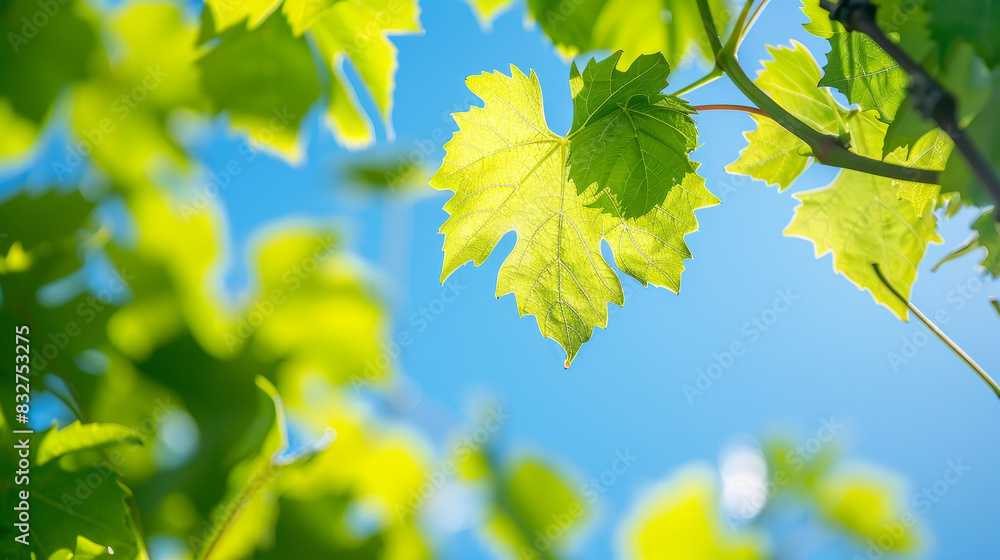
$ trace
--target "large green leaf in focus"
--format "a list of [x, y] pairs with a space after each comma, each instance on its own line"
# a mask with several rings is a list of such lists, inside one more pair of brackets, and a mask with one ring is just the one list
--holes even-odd
[[[45, 558], [61, 549], [72, 551], [80, 550], [78, 539], [82, 537], [108, 554], [99, 558], [122, 558], [129, 560], [146, 557], [141, 538], [132, 520], [132, 514], [126, 502], [132, 493], [120, 482], [115, 460], [122, 461], [121, 455], [106, 457], [91, 452], [98, 448], [81, 441], [71, 444], [73, 454], [70, 461], [53, 461], [42, 464], [39, 460], [39, 442], [51, 437], [53, 431], [31, 435], [13, 434], [0, 413], [0, 467], [3, 473], [0, 477], [0, 492], [3, 503], [11, 508], [20, 501], [19, 492], [24, 489], [30, 492], [30, 518], [31, 530], [27, 547], [14, 541], [13, 510], [4, 513], [5, 522], [0, 527], [0, 556], [19, 560]], [[32, 438], [30, 481], [28, 485], [14, 484], [19, 451], [13, 447], [26, 438]], [[98, 549], [94, 546], [85, 546], [91, 553]]]
[[445, 146], [446, 158], [430, 182], [434, 188], [456, 192], [443, 208], [451, 215], [440, 229], [445, 234], [443, 279], [471, 259], [477, 266], [485, 261], [501, 238], [513, 229], [519, 235], [514, 250], [501, 267], [496, 291], [497, 297], [514, 292], [520, 315], [535, 314], [542, 334], [559, 342], [567, 352], [567, 366], [596, 326], [606, 326], [608, 302], [624, 305], [624, 294], [616, 274], [600, 255], [603, 230], [601, 210], [590, 205], [594, 197], [579, 193], [567, 174], [568, 141], [548, 129], [544, 118], [540, 85], [533, 72], [529, 78], [512, 66], [510, 78], [499, 72], [471, 77], [466, 81], [471, 91], [484, 100], [485, 107], [454, 115], [460, 129]]
[[[920, 217], [911, 201], [899, 199], [900, 185], [893, 180], [852, 170], [843, 170], [829, 186], [795, 195], [801, 202], [784, 234], [808, 239], [814, 243], [817, 257], [829, 252], [833, 254], [834, 268], [862, 289], [868, 289], [877, 301], [885, 305], [903, 320], [907, 319], [907, 307], [879, 279], [871, 264], [877, 263], [886, 277], [904, 297], [908, 297], [928, 244], [940, 242], [933, 212], [926, 212]], [[852, 146], [862, 155], [877, 158], [881, 155], [886, 126], [878, 120], [874, 112], [853, 113], [848, 123]], [[897, 162], [903, 165], [912, 165], [914, 161], [899, 156]]]
[[[601, 237], [607, 237], [621, 268], [644, 284], [648, 282], [678, 290], [684, 259], [690, 256], [682, 236], [697, 229], [694, 209], [718, 203], [695, 173], [689, 173], [681, 184], [671, 188], [664, 202], [643, 215], [627, 219], [604, 187], [593, 186], [582, 194], [568, 174], [567, 159], [576, 142], [550, 132], [545, 121], [539, 84], [533, 73], [529, 78], [512, 66], [511, 78], [498, 72], [471, 77], [466, 81], [472, 91], [484, 100], [486, 106], [455, 115], [460, 130], [446, 146], [446, 158], [430, 185], [456, 193], [443, 207], [451, 215], [440, 230], [445, 234], [443, 279], [470, 260], [479, 266], [489, 255], [502, 237], [512, 230], [517, 233], [517, 244], [500, 269], [496, 296], [514, 292], [520, 315], [535, 315], [542, 334], [559, 342], [567, 352], [567, 366], [596, 327], [607, 325], [607, 303], [624, 304], [620, 280], [601, 255]], [[594, 153], [594, 160], [613, 155]]]
[[620, 51], [599, 63], [592, 58], [581, 76], [574, 62], [570, 78], [574, 101], [574, 121], [568, 136], [571, 140], [569, 159], [570, 177], [581, 193], [595, 183], [611, 197], [623, 217], [632, 218], [643, 215], [664, 202], [670, 189], [696, 170], [688, 155], [697, 146], [697, 130], [691, 115], [694, 111], [681, 99], [660, 94], [666, 86], [670, 67], [661, 55], [642, 55], [624, 72], [615, 69], [621, 55]]
[[[816, 130], [835, 136], [842, 136], [845, 131], [846, 111], [838, 105], [828, 89], [816, 86], [820, 76], [819, 66], [806, 48], [798, 42], [792, 41], [793, 47], [767, 47], [774, 60], [766, 61], [754, 83], [780, 105]], [[757, 124], [757, 129], [744, 134], [749, 144], [741, 152], [737, 160], [726, 167], [727, 172], [747, 175], [770, 184], [778, 185], [781, 190], [786, 188], [811, 164], [811, 151], [807, 144], [766, 116], [750, 115]]]
[[[859, 104], [862, 110], [876, 110], [883, 122], [890, 123], [905, 98], [909, 77], [894, 59], [865, 34], [858, 32], [849, 32], [838, 22], [831, 20], [829, 11], [820, 7], [818, 0], [807, 0], [803, 9], [811, 21], [804, 26], [811, 34], [828, 39], [831, 46], [824, 75], [818, 85], [835, 87], [846, 96], [849, 102]], [[922, 60], [933, 46], [926, 27], [928, 17], [918, 3], [907, 0], [882, 0], [877, 2], [876, 21], [896, 41], [902, 40], [904, 49], [916, 60]]]

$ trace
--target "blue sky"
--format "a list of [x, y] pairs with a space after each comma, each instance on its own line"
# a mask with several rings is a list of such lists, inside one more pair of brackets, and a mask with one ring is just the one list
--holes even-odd
[[[308, 163], [298, 169], [263, 157], [222, 192], [232, 256], [225, 277], [226, 288], [235, 294], [248, 284], [247, 250], [259, 229], [294, 217], [336, 223], [344, 230], [349, 244], [372, 268], [394, 313], [391, 340], [406, 332], [414, 341], [400, 351], [399, 366], [415, 396], [403, 416], [421, 420], [446, 417], [444, 434], [474, 420], [474, 403], [484, 395], [502, 403], [509, 416], [495, 442], [510, 453], [542, 453], [582, 482], [608, 468], [617, 453], [627, 451], [639, 459], [598, 498], [591, 529], [579, 539], [573, 558], [604, 559], [614, 555], [617, 520], [653, 484], [693, 461], [715, 464], [726, 445], [782, 431], [807, 439], [831, 416], [845, 426], [835, 440], [849, 458], [871, 462], [906, 476], [909, 496], [940, 479], [951, 461], [960, 460], [972, 469], [921, 517], [932, 538], [921, 558], [991, 558], [1000, 506], [1000, 480], [992, 474], [1000, 460], [1000, 407], [991, 391], [950, 351], [915, 322], [904, 323], [833, 271], [830, 256], [816, 260], [811, 243], [781, 236], [797, 202], [790, 195], [722, 171], [744, 145], [741, 132], [754, 126], [745, 114], [714, 112], [698, 116], [701, 147], [695, 154], [708, 185], [724, 204], [697, 212], [701, 230], [687, 237], [692, 253], [679, 296], [625, 279], [626, 307], [613, 307], [608, 330], [598, 329], [567, 371], [559, 345], [541, 337], [533, 318], [518, 318], [513, 297], [494, 298], [497, 270], [515, 240], [508, 234], [482, 267], [465, 266], [452, 275], [453, 302], [441, 305], [441, 207], [448, 194], [427, 192], [404, 199], [362, 197], [341, 186], [336, 169], [356, 155], [339, 148], [314, 113], [304, 130], [309, 138]], [[438, 139], [457, 130], [449, 115], [474, 102], [463, 82], [467, 75], [515, 66], [539, 74], [550, 129], [565, 133], [572, 118], [567, 66], [537, 29], [525, 28], [521, 5], [503, 15], [485, 33], [461, 0], [422, 1], [425, 34], [395, 39], [400, 51], [394, 118], [396, 141], [375, 150], [426, 153], [429, 167], [437, 167], [444, 152]], [[1000, 287], [974, 270], [975, 258], [970, 255], [930, 273], [930, 266], [968, 235], [968, 212], [940, 226], [946, 243], [929, 248], [912, 299], [932, 316], [940, 310], [948, 318], [943, 328], [989, 371], [1000, 372], [997, 342], [1000, 320], [986, 302]], [[827, 48], [800, 28], [805, 19], [792, 2], [775, 2], [767, 10], [741, 49], [741, 59], [751, 76], [766, 55], [764, 43], [803, 42], [821, 60]], [[208, 170], [232, 158], [238, 143], [220, 128], [194, 145]], [[816, 552], [789, 558], [846, 558], [857, 551], [842, 540], [827, 541], [797, 519], [781, 530], [816, 537]], [[703, 394], [689, 401], [683, 390], [714, 362], [730, 363], [722, 354], [736, 342], [745, 350]], [[455, 534], [443, 550], [448, 558], [478, 558], [486, 554], [474, 531]], [[693, 104], [745, 102], [735, 88], [721, 80], [690, 95]], [[836, 172], [814, 165], [790, 191], [826, 186]], [[7, 186], [45, 182], [46, 170], [41, 164], [8, 177]], [[904, 341], [925, 342], [909, 362], [892, 366], [889, 353], [901, 354]], [[704, 72], [698, 67], [676, 70], [671, 85], [687, 84]], [[774, 322], [753, 336], [754, 320]], [[434, 321], [413, 320], [424, 308]]]

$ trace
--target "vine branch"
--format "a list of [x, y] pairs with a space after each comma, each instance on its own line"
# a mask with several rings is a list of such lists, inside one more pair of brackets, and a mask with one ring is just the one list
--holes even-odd
[[952, 340], [935, 324], [927, 317], [913, 304], [897, 290], [884, 275], [877, 263], [873, 263], [872, 266], [878, 278], [892, 294], [905, 304], [910, 311], [957, 355], [987, 383], [1000, 398], [1000, 387], [981, 366], [958, 345]]
[[837, 137], [819, 132], [787, 111], [756, 85], [739, 64], [735, 50], [735, 44], [731, 47], [723, 47], [707, 0], [697, 0], [703, 23], [718, 65], [747, 98], [784, 128], [808, 145], [814, 158], [821, 164], [900, 180], [938, 184], [939, 173], [935, 170], [906, 167], [859, 155], [848, 150]]
[[897, 44], [891, 41], [875, 20], [877, 6], [869, 0], [821, 0], [820, 5], [830, 13], [830, 18], [841, 23], [850, 32], [859, 32], [869, 37], [904, 69], [911, 79], [908, 90], [915, 107], [926, 117], [935, 121], [950, 137], [975, 174], [993, 197], [998, 218], [1000, 218], [1000, 179], [995, 168], [959, 125], [957, 115], [957, 102], [953, 95]]

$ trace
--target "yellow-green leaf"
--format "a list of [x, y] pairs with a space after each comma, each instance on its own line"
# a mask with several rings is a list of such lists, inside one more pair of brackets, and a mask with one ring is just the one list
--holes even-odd
[[102, 448], [122, 444], [139, 445], [143, 443], [138, 433], [127, 427], [114, 424], [101, 424], [97, 423], [83, 424], [77, 421], [61, 429], [49, 431], [39, 445], [37, 463], [43, 465], [49, 461], [71, 453]]
[[[815, 86], [820, 78], [819, 66], [805, 47], [794, 41], [792, 47], [769, 47], [773, 60], [764, 62], [764, 68], [758, 74], [754, 83], [779, 104], [816, 130], [837, 136], [842, 135], [845, 130], [844, 120], [846, 113], [836, 102], [828, 89]], [[776, 185], [783, 191], [811, 164], [811, 150], [806, 144], [768, 117], [751, 115], [758, 128], [745, 134], [748, 144], [741, 152], [738, 159], [726, 167], [727, 172], [742, 174]]]
[[[891, 179], [844, 169], [829, 186], [795, 195], [801, 202], [792, 221], [785, 231], [785, 235], [801, 237], [814, 242], [817, 258], [829, 252], [833, 254], [834, 268], [862, 289], [868, 289], [877, 301], [887, 306], [903, 320], [907, 319], [907, 307], [879, 280], [872, 266], [875, 262], [898, 291], [907, 298], [928, 244], [942, 241], [936, 232], [936, 221], [932, 212], [925, 212], [921, 217], [910, 200], [899, 200], [897, 183]], [[863, 155], [877, 158], [881, 153], [886, 126], [878, 120], [875, 112], [853, 113], [848, 123], [852, 146]], [[900, 160], [903, 165], [912, 165], [914, 160]]]
[[827, 476], [821, 479], [815, 491], [816, 504], [822, 514], [867, 546], [874, 541], [883, 553], [902, 554], [914, 553], [918, 545], [915, 514], [906, 511], [901, 491], [901, 483], [894, 476], [869, 468], [854, 468]]
[[622, 536], [625, 557], [634, 560], [682, 559], [687, 560], [756, 560], [764, 558], [763, 547], [760, 539], [752, 535], [735, 536], [727, 534], [721, 525], [721, 516], [717, 506], [718, 500], [711, 472], [696, 467], [682, 472], [647, 492], [641, 504], [635, 506], [623, 523]]
[[578, 147], [575, 139], [562, 137], [549, 130], [545, 121], [540, 88], [533, 72], [529, 78], [513, 66], [511, 78], [498, 72], [468, 78], [469, 89], [484, 100], [486, 106], [455, 115], [460, 130], [447, 145], [445, 161], [430, 182], [434, 188], [456, 192], [443, 208], [451, 215], [440, 230], [445, 234], [443, 279], [469, 260], [478, 265], [485, 261], [501, 238], [510, 231], [517, 232], [517, 244], [500, 269], [496, 296], [514, 293], [520, 315], [535, 315], [542, 334], [559, 342], [567, 353], [566, 367], [597, 326], [606, 326], [609, 301], [622, 306], [624, 295], [617, 275], [601, 255], [601, 238], [608, 239], [620, 268], [644, 284], [650, 282], [678, 291], [684, 259], [691, 256], [682, 237], [698, 228], [693, 210], [718, 203], [693, 171], [669, 189], [664, 200], [641, 215], [627, 215], [609, 192], [610, 186], [594, 183], [581, 192], [569, 175], [567, 165], [570, 149], [580, 149], [601, 168], [603, 159], [616, 159], [616, 152], [588, 144]]

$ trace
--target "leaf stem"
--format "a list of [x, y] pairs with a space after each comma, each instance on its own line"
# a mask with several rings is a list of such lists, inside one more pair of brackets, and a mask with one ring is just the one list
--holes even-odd
[[737, 87], [755, 105], [766, 112], [780, 125], [808, 145], [814, 158], [821, 164], [901, 180], [935, 184], [939, 183], [939, 172], [932, 170], [906, 167], [859, 155], [848, 150], [837, 137], [817, 131], [782, 107], [754, 83], [741, 67], [734, 51], [723, 47], [716, 28], [707, 0], [697, 0], [709, 41], [716, 56], [717, 65], [726, 73]]
[[756, 107], [742, 105], [724, 104], [712, 104], [706, 105], [693, 106], [692, 108], [698, 112], [720, 110], [738, 111], [762, 116], [771, 118], [769, 114], [762, 110]]
[[987, 383], [998, 397], [1000, 397], [1000, 387], [979, 364], [951, 339], [935, 324], [895, 288], [883, 274], [877, 262], [871, 265], [880, 281], [901, 301], [905, 304], [910, 311], [957, 355]]
[[761, 4], [756, 9], [741, 33], [737, 42], [736, 47], [737, 50], [749, 32], [755, 24], [760, 15], [769, 2], [771, 0], [763, 0]]
[[731, 45], [735, 48], [744, 32], [744, 27], [746, 23], [752, 7], [755, 4], [756, 0], [746, 0], [739, 16], [736, 22], [731, 35], [726, 45], [728, 49]]
[[915, 106], [928, 118], [932, 119], [949, 135], [975, 175], [997, 203], [997, 215], [1000, 220], [1000, 176], [995, 168], [958, 124], [957, 113], [957, 103], [953, 95], [897, 44], [891, 41], [875, 20], [876, 6], [869, 0], [840, 0], [836, 2], [822, 0], [820, 5], [830, 13], [830, 18], [841, 23], [848, 31], [862, 33], [870, 38], [905, 70], [910, 77], [910, 84], [908, 89]]
[[261, 466], [240, 490], [238, 494], [229, 503], [223, 521], [212, 534], [210, 539], [197, 555], [197, 560], [207, 560], [221, 540], [229, 527], [239, 516], [259, 489], [265, 486], [281, 469], [284, 465], [276, 464], [273, 460], [269, 460]]

